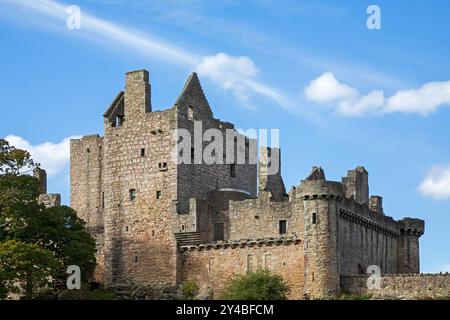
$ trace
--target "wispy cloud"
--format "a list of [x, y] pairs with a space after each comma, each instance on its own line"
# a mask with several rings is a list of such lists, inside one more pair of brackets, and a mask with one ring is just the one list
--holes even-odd
[[[289, 99], [277, 89], [265, 84], [257, 77], [258, 69], [249, 57], [236, 57], [221, 53], [209, 56], [203, 56], [178, 47], [168, 42], [151, 35], [104, 20], [87, 13], [83, 9], [81, 17], [81, 29], [78, 33], [83, 36], [100, 43], [110, 42], [120, 44], [129, 52], [136, 50], [153, 59], [161, 60], [185, 69], [196, 70], [205, 77], [223, 89], [230, 92], [244, 105], [250, 105], [249, 101], [252, 95], [259, 95], [267, 98], [284, 108], [288, 108]], [[68, 16], [67, 5], [51, 0], [37, 0], [33, 1], [21, 0], [3, 0], [7, 4], [17, 6], [29, 10], [33, 13], [53, 19], [56, 23], [65, 24]]]
[[43, 144], [34, 145], [20, 136], [12, 135], [8, 135], [5, 139], [14, 147], [30, 152], [32, 159], [41, 164], [41, 167], [47, 171], [49, 177], [57, 175], [68, 167], [70, 159], [70, 140], [80, 138], [77, 136], [68, 137], [57, 143], [49, 142], [41, 143]]
[[365, 95], [361, 94], [358, 90], [337, 80], [332, 73], [327, 72], [310, 82], [308, 86], [304, 89], [304, 95], [307, 100], [314, 103], [328, 106], [335, 109], [338, 114], [351, 117], [377, 115], [393, 113], [418, 114], [424, 116], [434, 112], [440, 107], [450, 105], [450, 81], [442, 82], [430, 82], [417, 89], [404, 90], [398, 91], [390, 97], [385, 98], [385, 93], [381, 90], [374, 90]]

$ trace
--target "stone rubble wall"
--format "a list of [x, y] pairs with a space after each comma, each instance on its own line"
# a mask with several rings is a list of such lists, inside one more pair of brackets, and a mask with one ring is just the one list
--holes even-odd
[[368, 289], [367, 284], [368, 276], [341, 276], [341, 292], [354, 295], [369, 295], [374, 299], [450, 299], [450, 274], [445, 274], [414, 274], [392, 275], [385, 275], [381, 277], [380, 289]]

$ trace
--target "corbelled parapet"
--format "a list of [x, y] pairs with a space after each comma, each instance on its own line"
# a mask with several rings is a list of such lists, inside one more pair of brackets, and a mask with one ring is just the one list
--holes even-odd
[[400, 232], [403, 234], [414, 235], [419, 237], [423, 235], [425, 230], [425, 224], [424, 220], [413, 218], [405, 218], [401, 220], [400, 219], [399, 224]]

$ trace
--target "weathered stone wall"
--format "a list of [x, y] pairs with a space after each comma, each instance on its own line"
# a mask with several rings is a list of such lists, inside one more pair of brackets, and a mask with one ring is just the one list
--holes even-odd
[[340, 261], [339, 265], [340, 273], [345, 275], [366, 273], [367, 267], [371, 265], [377, 265], [383, 274], [388, 273], [397, 273], [398, 247], [399, 229], [396, 221], [390, 217], [369, 210], [367, 204], [360, 205], [355, 203], [350, 199], [344, 199], [340, 204], [338, 213], [339, 217], [338, 223], [339, 233], [339, 251]]
[[284, 239], [271, 239], [256, 241], [233, 241], [208, 245], [185, 247], [182, 248], [182, 282], [195, 281], [203, 292], [212, 291], [213, 297], [217, 299], [221, 296], [224, 286], [235, 274], [243, 274], [248, 271], [254, 271], [260, 268], [267, 268], [272, 271], [281, 275], [290, 285], [292, 290], [290, 296], [291, 299], [303, 299], [303, 280], [303, 246], [299, 239], [286, 238]]
[[381, 278], [379, 289], [368, 289], [367, 282], [368, 276], [345, 276], [341, 277], [341, 289], [343, 293], [358, 295], [369, 295], [376, 299], [409, 299], [450, 298], [450, 274], [405, 274], [403, 275], [386, 275]]
[[[194, 152], [192, 164], [178, 164], [177, 190], [178, 212], [185, 213], [189, 210], [188, 203], [190, 198], [205, 199], [211, 190], [226, 188], [238, 189], [247, 192], [252, 196], [256, 196], [257, 165], [249, 163], [249, 149], [250, 141], [243, 136], [236, 133], [233, 147], [226, 143], [226, 130], [235, 129], [232, 124], [215, 119], [195, 72], [189, 78], [175, 105], [177, 110], [177, 124], [179, 129], [185, 129], [189, 131], [192, 143], [191, 147]], [[223, 157], [222, 164], [207, 164], [203, 161], [202, 152], [209, 152], [205, 148], [211, 141], [204, 141], [202, 137], [206, 140], [204, 132], [209, 129], [214, 129], [221, 133], [223, 149], [224, 153], [216, 153], [215, 158]], [[238, 145], [243, 140], [246, 155], [244, 164], [236, 164]], [[231, 158], [234, 164], [228, 163], [226, 157], [227, 152], [233, 154]], [[194, 157], [195, 153], [201, 157]]]
[[51, 207], [60, 206], [61, 204], [61, 198], [60, 194], [46, 194], [48, 193], [39, 195], [38, 201], [39, 203], [44, 205], [48, 208]]
[[[105, 152], [103, 189], [105, 200], [105, 278], [106, 284], [115, 283], [132, 283], [144, 284], [176, 282], [176, 247], [172, 230], [173, 218], [172, 213], [175, 209], [177, 166], [171, 161], [172, 139], [172, 130], [176, 128], [176, 114], [174, 109], [148, 113], [149, 102], [140, 100], [144, 93], [148, 98], [148, 86], [141, 81], [148, 79], [142, 70], [143, 76], [128, 76], [125, 92], [125, 117], [121, 126], [113, 126], [105, 119], [104, 153]], [[140, 112], [139, 117], [126, 112]], [[127, 109], [127, 103], [132, 105]]]
[[103, 138], [96, 135], [91, 135], [76, 139], [70, 141], [70, 186], [70, 205], [76, 211], [78, 216], [85, 221], [88, 230], [96, 241], [97, 247], [96, 257], [97, 265], [95, 277], [98, 281], [103, 282], [104, 259], [104, 191], [102, 187], [103, 183]]
[[231, 201], [229, 210], [230, 222], [230, 239], [234, 240], [245, 239], [253, 239], [269, 237], [280, 237], [280, 221], [286, 221], [286, 236], [294, 235], [300, 237], [303, 232], [302, 215], [300, 209], [296, 210], [297, 203], [293, 204], [287, 200], [278, 202], [271, 201], [270, 192], [260, 192], [258, 198], [254, 199], [249, 199], [241, 201]]

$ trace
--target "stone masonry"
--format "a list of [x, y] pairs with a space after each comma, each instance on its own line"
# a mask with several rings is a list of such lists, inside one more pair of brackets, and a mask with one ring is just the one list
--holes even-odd
[[[215, 119], [195, 72], [190, 76], [172, 108], [161, 111], [152, 111], [149, 74], [145, 69], [126, 73], [125, 90], [119, 92], [104, 114], [104, 136], [90, 135], [71, 141], [71, 205], [86, 222], [97, 243], [97, 262], [96, 279], [108, 286], [123, 285], [178, 286], [187, 281], [196, 281], [202, 290], [218, 298], [227, 279], [234, 275], [261, 268], [267, 268], [282, 275], [292, 286], [291, 299], [332, 297], [341, 291], [341, 282], [344, 277], [364, 275], [369, 265], [377, 265], [383, 274], [419, 273], [419, 238], [424, 232], [424, 220], [408, 218], [398, 221], [384, 214], [381, 196], [369, 196], [368, 171], [361, 167], [348, 171], [342, 182], [328, 181], [322, 168], [313, 166], [312, 173], [287, 193], [279, 167], [274, 173], [269, 167], [274, 163], [281, 163], [281, 150], [274, 148], [261, 148], [259, 165], [250, 161], [255, 141], [237, 133], [232, 124]], [[207, 163], [194, 152], [208, 147], [208, 140], [195, 140], [191, 147], [192, 164], [173, 162], [171, 156], [178, 142], [173, 137], [174, 130], [185, 129], [194, 137], [196, 130], [203, 133], [209, 128], [225, 134], [226, 129], [233, 129], [236, 144], [225, 149], [224, 158], [228, 155], [235, 160], [238, 148], [245, 150], [245, 164], [223, 162]]]

